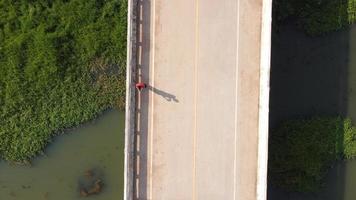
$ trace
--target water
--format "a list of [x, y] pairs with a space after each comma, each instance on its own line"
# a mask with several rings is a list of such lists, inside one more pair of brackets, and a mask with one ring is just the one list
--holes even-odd
[[[321, 116], [340, 115], [351, 118], [356, 126], [356, 25], [346, 30], [334, 32], [321, 37], [308, 37], [301, 31], [292, 25], [286, 25], [280, 29], [280, 34], [274, 34], [273, 38], [272, 53], [270, 107], [270, 127], [273, 128], [285, 119], [298, 118], [303, 118], [317, 115]], [[319, 191], [313, 194], [291, 193], [272, 187], [268, 187], [268, 200], [356, 200], [356, 161], [348, 161], [344, 162], [336, 163], [327, 176], [325, 186]]]
[[[119, 200], [123, 198], [124, 137], [124, 113], [114, 110], [106, 113], [98, 119], [93, 122], [71, 131], [69, 131], [64, 135], [56, 137], [51, 145], [45, 150], [46, 156], [40, 156], [34, 160], [31, 167], [21, 166], [12, 166], [4, 162], [0, 163], [0, 200], [75, 200], [79, 199], [102, 200]], [[88, 190], [94, 186], [94, 182], [99, 179], [102, 180], [102, 189], [100, 193], [85, 198], [80, 196], [80, 188], [86, 186]]]
[[287, 192], [277, 188], [269, 187], [268, 198], [270, 200], [356, 200], [356, 190], [355, 186], [356, 186], [355, 182], [356, 178], [356, 161], [348, 161], [346, 162], [341, 162], [336, 164], [330, 171], [326, 179], [326, 183], [324, 187], [319, 191], [315, 193], [311, 194], [312, 193], [306, 194], [294, 192]]

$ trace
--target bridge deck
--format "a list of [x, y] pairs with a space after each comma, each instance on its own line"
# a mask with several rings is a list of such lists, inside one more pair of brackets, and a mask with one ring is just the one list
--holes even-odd
[[138, 115], [137, 122], [137, 167], [136, 198], [158, 200], [191, 200], [199, 199], [206, 200], [239, 199], [248, 200], [256, 199], [257, 184], [259, 117], [261, 30], [262, 8], [262, 0], [153, 0], [149, 1], [141, 0], [138, 7], [140, 20], [138, 40], [139, 44], [138, 53], [139, 79], [148, 83], [148, 89], [142, 91], [137, 100]]

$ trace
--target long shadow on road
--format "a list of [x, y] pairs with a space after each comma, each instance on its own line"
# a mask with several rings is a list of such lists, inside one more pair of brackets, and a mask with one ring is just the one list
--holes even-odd
[[168, 101], [173, 101], [177, 103], [179, 102], [179, 101], [175, 95], [169, 93], [153, 87], [152, 86], [148, 86], [146, 87], [154, 93], [160, 96], [161, 96]]

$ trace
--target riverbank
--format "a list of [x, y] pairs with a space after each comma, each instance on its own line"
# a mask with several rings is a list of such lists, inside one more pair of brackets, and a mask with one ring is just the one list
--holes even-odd
[[276, 30], [281, 24], [285, 24], [285, 22], [292, 18], [295, 19], [297, 26], [305, 31], [304, 32], [311, 36], [318, 36], [327, 34], [331, 32], [339, 30], [346, 29], [352, 24], [356, 22], [356, 1], [352, 0], [329, 0], [325, 1], [321, 0], [274, 0], [273, 3], [273, 26]]
[[51, 3], [47, 1], [25, 2], [10, 2], [6, 0], [0, 2], [0, 66], [0, 136], [0, 158], [12, 162], [27, 162], [43, 151], [53, 136], [70, 127], [75, 127], [84, 122], [93, 119], [103, 111], [115, 107], [123, 110], [125, 103], [125, 79], [127, 4], [126, 0], [112, 0], [103, 2], [94, 0], [86, 1], [82, 0], [56, 1]]
[[356, 177], [356, 160], [350, 160], [346, 162], [340, 161], [335, 163], [326, 176], [324, 183], [322, 188], [316, 192], [311, 193], [295, 192], [287, 191], [280, 188], [274, 187], [271, 185], [268, 186], [268, 199], [271, 200], [354, 200], [356, 195], [356, 190], [354, 189]]
[[[70, 131], [66, 131], [65, 134], [54, 138], [54, 143], [50, 145], [46, 148], [46, 155], [38, 156], [32, 160], [32, 166], [14, 166], [4, 161], [0, 162], [0, 199], [8, 200], [13, 199], [41, 199], [45, 200], [50, 199], [55, 199], [76, 200], [81, 199], [104, 200], [114, 200], [121, 199], [123, 195], [124, 173], [123, 153], [124, 145], [124, 123], [125, 117], [123, 112], [114, 109], [106, 112], [95, 120], [85, 123], [79, 128]], [[100, 193], [90, 196], [86, 198], [82, 197], [80, 192], [82, 188], [87, 188], [99, 178], [103, 184]]]
[[[333, 32], [323, 36], [317, 37], [310, 37], [298, 27], [292, 24], [287, 24], [280, 27], [278, 33], [273, 33], [272, 48], [271, 81], [270, 108], [270, 137], [272, 138], [274, 134], [272, 130], [279, 126], [283, 121], [294, 119], [310, 119], [316, 116], [321, 116], [350, 118], [355, 125], [356, 119], [356, 57], [356, 26], [352, 25], [349, 29]], [[313, 196], [312, 192], [308, 194], [301, 193], [289, 192], [274, 187], [270, 187], [269, 192], [270, 199], [307, 199], [308, 195]], [[329, 194], [323, 188], [334, 184], [326, 181], [325, 176], [320, 183], [322, 187], [321, 191], [316, 192], [320, 197]], [[319, 142], [324, 141], [323, 138], [315, 138], [310, 141], [316, 144], [311, 147], [317, 147]], [[338, 193], [346, 192], [352, 194], [352, 191], [341, 191], [347, 188], [338, 187]], [[313, 166], [315, 159], [310, 162], [305, 162], [303, 166]], [[343, 174], [354, 172], [339, 172], [340, 180], [345, 178]], [[344, 199], [353, 199], [350, 196]], [[335, 144], [338, 142], [335, 137]], [[303, 148], [302, 144], [299, 148]], [[336, 162], [334, 158], [333, 163]]]
[[331, 117], [315, 117], [308, 119], [298, 119], [285, 121], [277, 128], [270, 132], [269, 164], [268, 179], [270, 184], [289, 191], [304, 192], [314, 192], [320, 190], [325, 180], [326, 175], [332, 167], [336, 161], [347, 160], [353, 159], [356, 155], [356, 129], [352, 124], [350, 119], [343, 119], [339, 117], [335, 118]]

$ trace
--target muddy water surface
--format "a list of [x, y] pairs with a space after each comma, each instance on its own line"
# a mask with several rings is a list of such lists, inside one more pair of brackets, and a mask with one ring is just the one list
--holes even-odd
[[[114, 111], [107, 112], [96, 120], [74, 130], [67, 132], [63, 135], [56, 137], [51, 145], [45, 150], [46, 156], [41, 156], [34, 160], [31, 167], [21, 166], [12, 166], [3, 162], [0, 163], [0, 200], [75, 200], [79, 199], [102, 200], [119, 200], [123, 198], [123, 179], [124, 145], [124, 112]], [[84, 188], [87, 190], [94, 188], [96, 180], [100, 180], [100, 193], [87, 197], [80, 197], [80, 189]]]

